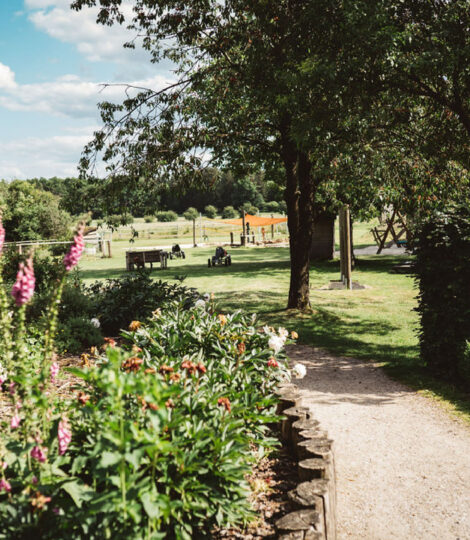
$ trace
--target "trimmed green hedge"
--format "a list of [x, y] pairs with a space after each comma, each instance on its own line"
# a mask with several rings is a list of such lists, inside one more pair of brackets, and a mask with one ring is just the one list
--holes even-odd
[[420, 315], [420, 328], [419, 333], [421, 357], [427, 367], [437, 375], [454, 382], [470, 381], [470, 365], [465, 345], [470, 338], [470, 209], [462, 205], [450, 208], [444, 212], [436, 213], [426, 220], [422, 225], [416, 241], [416, 268], [419, 291], [417, 311]]

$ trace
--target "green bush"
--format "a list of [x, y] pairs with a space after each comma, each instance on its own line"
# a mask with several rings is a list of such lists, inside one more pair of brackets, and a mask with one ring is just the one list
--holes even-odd
[[259, 209], [250, 203], [248, 202], [247, 202], [242, 205], [241, 210], [244, 210], [246, 214], [247, 213], [251, 215], [256, 215], [259, 213]]
[[124, 226], [132, 224], [134, 220], [133, 216], [129, 214], [121, 214], [117, 215], [112, 215], [105, 217], [105, 221], [110, 228], [116, 229], [120, 226]]
[[144, 216], [144, 219], [145, 223], [150, 223], [155, 221], [155, 216], [151, 215], [148, 215]]
[[466, 205], [451, 207], [445, 212], [435, 213], [421, 225], [415, 243], [417, 282], [419, 287], [418, 304], [417, 310], [420, 316], [420, 327], [419, 331], [421, 358], [427, 367], [439, 376], [461, 384], [470, 382], [469, 373], [469, 358], [466, 353], [467, 343], [470, 337], [470, 210]]
[[[269, 434], [269, 424], [277, 420], [274, 388], [287, 374], [285, 356], [277, 344], [286, 341], [271, 330], [257, 330], [254, 320], [238, 313], [226, 316], [214, 314], [212, 305], [200, 300], [191, 311], [179, 302], [172, 302], [146, 325], [135, 324], [133, 332], [124, 332], [124, 350], [116, 348], [110, 340], [105, 357], [95, 358], [92, 367], [72, 370], [84, 382], [73, 400], [55, 399], [52, 391], [44, 392], [45, 379], [42, 370], [33, 369], [9, 380], [25, 390], [21, 412], [22, 429], [11, 429], [9, 416], [2, 418], [1, 427], [5, 442], [0, 458], [7, 465], [1, 472], [10, 489], [0, 491], [1, 538], [40, 538], [44, 540], [115, 538], [119, 540], [147, 538], [185, 540], [209, 537], [215, 525], [226, 527], [244, 521], [250, 516], [247, 477], [253, 462], [277, 443]], [[30, 432], [36, 433], [36, 441], [31, 443]], [[71, 438], [64, 441], [64, 429]]]
[[225, 219], [229, 219], [238, 218], [239, 214], [237, 210], [235, 210], [233, 206], [227, 206], [223, 208], [222, 214], [222, 218]]
[[199, 217], [199, 213], [196, 208], [192, 207], [189, 207], [183, 214], [184, 218], [189, 221], [191, 221], [195, 220]]
[[103, 337], [100, 329], [95, 326], [91, 320], [82, 316], [76, 316], [65, 319], [59, 319], [58, 330], [56, 341], [56, 348], [58, 352], [62, 353], [66, 352], [76, 354], [83, 352], [87, 347], [103, 345]]
[[176, 212], [169, 210], [171, 211], [163, 211], [156, 213], [156, 217], [159, 222], [170, 222], [177, 221], [178, 217], [178, 216]]
[[95, 316], [99, 319], [103, 332], [107, 335], [116, 336], [121, 328], [126, 328], [132, 320], [137, 319], [143, 320], [150, 316], [152, 312], [166, 302], [175, 298], [180, 298], [189, 308], [199, 296], [194, 289], [171, 284], [161, 281], [153, 281], [148, 270], [141, 271], [127, 275], [123, 278], [112, 279], [96, 282], [87, 288], [87, 294], [93, 299]]
[[207, 205], [204, 209], [204, 214], [207, 218], [212, 219], [216, 218], [217, 214], [217, 209], [215, 206], [211, 205]]
[[59, 198], [51, 193], [37, 188], [30, 182], [24, 181], [13, 181], [7, 185], [0, 195], [0, 206], [3, 210], [3, 223], [6, 230], [6, 241], [28, 240], [63, 239], [67, 237], [70, 231], [71, 220], [70, 215], [59, 207]]
[[264, 211], [267, 212], [278, 213], [280, 210], [280, 206], [278, 202], [276, 201], [268, 201], [270, 202], [266, 202], [264, 206]]

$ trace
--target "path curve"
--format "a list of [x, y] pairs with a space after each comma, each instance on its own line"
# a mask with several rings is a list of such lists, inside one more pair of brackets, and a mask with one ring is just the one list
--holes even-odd
[[437, 403], [388, 378], [380, 368], [372, 363], [334, 356], [316, 348], [301, 345], [289, 347], [288, 354], [293, 362], [302, 362], [308, 367], [307, 376], [298, 382], [303, 397], [302, 404], [311, 407], [315, 417], [333, 440], [337, 481], [337, 501], [338, 539], [399, 540], [470, 540], [470, 427], [448, 413]]

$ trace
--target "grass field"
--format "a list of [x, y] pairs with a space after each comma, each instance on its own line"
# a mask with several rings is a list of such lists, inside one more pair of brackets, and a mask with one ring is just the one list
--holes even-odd
[[[220, 309], [227, 311], [238, 309], [258, 313], [261, 321], [274, 325], [281, 325], [298, 332], [301, 342], [324, 348], [341, 355], [373, 360], [382, 363], [391, 374], [414, 387], [446, 401], [450, 407], [470, 419], [470, 396], [463, 395], [452, 388], [429, 377], [419, 362], [417, 334], [416, 293], [413, 277], [390, 273], [390, 268], [400, 260], [400, 256], [360, 257], [353, 278], [368, 288], [354, 291], [321, 290], [330, 280], [339, 278], [339, 261], [311, 264], [311, 295], [312, 313], [306, 314], [285, 310], [289, 283], [289, 249], [282, 247], [255, 247], [230, 249], [233, 262], [231, 267], [208, 268], [207, 260], [214, 252], [214, 247], [188, 249], [186, 259], [169, 260], [169, 266], [166, 270], [154, 269], [154, 277], [172, 282], [180, 281], [203, 292], [214, 292]], [[81, 273], [86, 282], [125, 274], [125, 249], [129, 246], [128, 242], [113, 242], [113, 259], [84, 258], [81, 264]], [[367, 238], [368, 228], [356, 229], [355, 238]]]

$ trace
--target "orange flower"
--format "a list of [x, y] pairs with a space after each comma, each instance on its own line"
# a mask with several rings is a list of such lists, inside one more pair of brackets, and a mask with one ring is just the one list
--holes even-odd
[[146, 374], [152, 374], [156, 373], [156, 369], [154, 368], [146, 368], [145, 371]]
[[220, 398], [219, 398], [217, 403], [218, 403], [219, 406], [223, 406], [229, 413], [231, 409], [231, 404], [229, 399], [224, 397]]
[[83, 405], [87, 405], [85, 404], [89, 401], [90, 397], [87, 393], [86, 395], [83, 391], [80, 391], [78, 394], [77, 398], [80, 404], [81, 403]]
[[172, 398], [168, 399], [165, 403], [166, 408], [174, 408], [174, 403], [172, 399], [170, 399]]
[[201, 373], [206, 373], [207, 369], [202, 362], [199, 362], [197, 366], [197, 370]]
[[225, 315], [224, 314], [220, 314], [219, 313], [218, 318], [220, 322], [221, 326], [223, 326], [227, 323], [227, 319]]
[[105, 343], [102, 347], [103, 350], [105, 350], [108, 346], [112, 348], [115, 348], [116, 346], [116, 342], [113, 338], [107, 337], [104, 338]]
[[86, 353], [82, 353], [82, 354], [80, 357], [82, 363], [81, 364], [82, 367], [90, 367], [90, 361], [89, 363], [90, 357], [90, 355]]
[[48, 497], [42, 494], [38, 491], [37, 491], [34, 496], [31, 500], [31, 505], [33, 506], [33, 510], [41, 510], [51, 501], [51, 497]]
[[129, 325], [129, 330], [133, 332], [134, 332], [140, 328], [142, 324], [140, 321], [132, 321]]
[[167, 364], [163, 364], [159, 369], [159, 372], [162, 374], [170, 373], [174, 371], [174, 368], [166, 365]]
[[299, 337], [297, 332], [293, 331], [291, 333], [291, 339], [296, 340], [294, 339], [298, 339], [298, 337]]
[[132, 357], [127, 359], [123, 362], [121, 368], [128, 372], [132, 371], [137, 372], [138, 371], [143, 363], [143, 359], [136, 357]]
[[181, 375], [178, 373], [172, 373], [170, 376], [170, 380], [174, 382], [178, 382], [181, 378]]
[[246, 346], [244, 342], [239, 342], [237, 345], [237, 349], [239, 354], [241, 355], [242, 354], [246, 351]]

